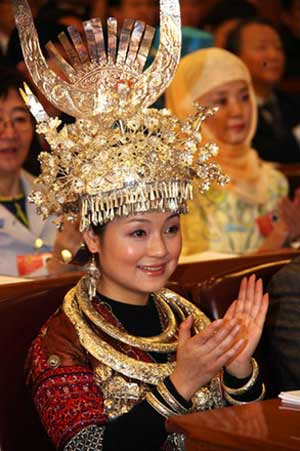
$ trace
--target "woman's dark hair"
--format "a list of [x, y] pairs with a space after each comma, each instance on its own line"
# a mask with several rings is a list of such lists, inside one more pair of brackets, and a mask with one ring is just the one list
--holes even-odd
[[13, 67], [7, 67], [1, 66], [0, 69], [0, 98], [6, 98], [8, 95], [10, 90], [15, 90], [19, 93], [19, 88], [23, 87], [23, 84], [25, 80], [21, 73], [16, 69]]
[[[92, 255], [87, 246], [84, 242], [82, 244], [79, 249], [73, 257], [71, 263], [71, 264], [75, 265], [82, 266], [86, 265], [90, 260]], [[106, 224], [102, 224], [104, 225], [91, 225], [91, 227], [93, 231], [96, 236], [100, 237], [103, 235]], [[96, 260], [99, 266], [99, 258], [97, 254], [96, 259]]]
[[228, 33], [226, 40], [225, 38], [224, 48], [229, 51], [239, 56], [241, 51], [242, 40], [242, 36], [243, 30], [247, 27], [251, 25], [260, 25], [269, 26], [277, 32], [278, 31], [274, 24], [270, 20], [259, 17], [240, 21], [236, 27]]
[[99, 237], [103, 235], [106, 225], [107, 224], [98, 225], [96, 226], [92, 224], [92, 229], [95, 234], [95, 235], [99, 236]]

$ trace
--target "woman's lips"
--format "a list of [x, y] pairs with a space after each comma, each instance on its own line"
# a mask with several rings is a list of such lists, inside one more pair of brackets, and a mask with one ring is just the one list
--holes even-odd
[[234, 124], [236, 125], [232, 125], [227, 128], [231, 131], [240, 132], [244, 130], [245, 128], [245, 124]]
[[4, 154], [12, 154], [17, 152], [17, 148], [15, 147], [3, 147], [5, 148], [0, 148], [0, 153], [2, 154], [6, 153]]
[[165, 264], [161, 264], [163, 265], [139, 265], [138, 268], [143, 272], [148, 275], [153, 276], [158, 276], [162, 275], [165, 271]]

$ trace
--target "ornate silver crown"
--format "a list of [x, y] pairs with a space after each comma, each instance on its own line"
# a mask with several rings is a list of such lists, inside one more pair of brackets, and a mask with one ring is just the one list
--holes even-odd
[[183, 122], [175, 118], [167, 109], [159, 110], [149, 107], [163, 92], [173, 77], [179, 60], [181, 36], [179, 9], [179, 2], [174, 0], [161, 0], [160, 5], [161, 28], [159, 49], [152, 65], [143, 71], [154, 32], [153, 28], [139, 21], [125, 20], [118, 39], [116, 19], [108, 18], [106, 41], [100, 19], [92, 19], [83, 23], [85, 34], [84, 38], [72, 27], [68, 28], [70, 38], [63, 33], [58, 36], [65, 56], [50, 42], [47, 46], [61, 72], [61, 76], [51, 70], [42, 54], [30, 10], [26, 0], [13, 0], [16, 20], [26, 64], [37, 86], [56, 107], [78, 119], [74, 124], [64, 126], [59, 132], [60, 119], [49, 117], [27, 86], [22, 94], [38, 122], [37, 131], [45, 135], [52, 149], [51, 154], [43, 152], [40, 157], [42, 172], [36, 183], [41, 187], [32, 193], [31, 199], [38, 207], [38, 211], [45, 218], [52, 214], [65, 215], [72, 221], [77, 213], [81, 213], [81, 231], [92, 225], [102, 224], [116, 217], [146, 211], [171, 211], [186, 212], [186, 201], [192, 198], [192, 182], [194, 178], [202, 191], [208, 188], [213, 180], [222, 185], [228, 181], [217, 165], [206, 161], [218, 151], [215, 145], [207, 144], [201, 147], [200, 124], [207, 116], [213, 114], [214, 110], [197, 106], [197, 113]]

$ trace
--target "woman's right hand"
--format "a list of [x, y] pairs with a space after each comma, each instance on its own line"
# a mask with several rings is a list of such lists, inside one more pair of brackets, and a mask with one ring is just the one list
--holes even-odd
[[228, 320], [217, 320], [213, 322], [204, 330], [191, 337], [191, 328], [194, 320], [191, 315], [180, 325], [176, 362], [176, 367], [170, 378], [176, 389], [181, 396], [188, 401], [200, 387], [208, 383], [218, 372], [246, 343], [246, 339], [238, 337], [240, 330], [240, 325], [236, 319]]

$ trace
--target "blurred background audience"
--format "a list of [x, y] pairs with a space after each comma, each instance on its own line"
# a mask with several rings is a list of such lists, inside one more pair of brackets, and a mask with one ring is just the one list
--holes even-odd
[[282, 10], [280, 18], [281, 20], [279, 25], [279, 29], [286, 58], [285, 76], [288, 78], [300, 77], [300, 60], [299, 56], [300, 42], [300, 0], [281, 0], [281, 4]]
[[[217, 103], [221, 104], [220, 111], [206, 123], [205, 133], [219, 144], [221, 151], [218, 158], [232, 178], [230, 186], [223, 193], [225, 198], [232, 195], [235, 199], [229, 210], [226, 206], [227, 224], [224, 239], [227, 243], [224, 249], [231, 252], [248, 252], [254, 249], [269, 249], [288, 245], [298, 233], [295, 227], [291, 231], [290, 218], [298, 215], [298, 200], [287, 200], [288, 185], [284, 176], [262, 160], [279, 163], [281, 168], [288, 164], [295, 168], [295, 174], [300, 160], [300, 103], [297, 96], [300, 92], [299, 53], [300, 25], [300, 0], [181, 0], [183, 45], [182, 57], [203, 48], [224, 47], [239, 56], [249, 69], [254, 89], [246, 76], [239, 80], [245, 82], [250, 93], [238, 94], [236, 105], [240, 104], [243, 108], [248, 101], [251, 112], [243, 139], [238, 146], [240, 154], [234, 152], [231, 160], [232, 144], [228, 145], [225, 129], [221, 137], [217, 132], [216, 127], [228, 113], [232, 92], [224, 90]], [[104, 20], [111, 15], [121, 21], [127, 17], [139, 19], [159, 28], [158, 0], [30, 0], [30, 5], [36, 17], [36, 24], [43, 52], [51, 68], [56, 72], [60, 72], [53, 55], [48, 53], [46, 45], [50, 39], [63, 52], [57, 37], [60, 32], [67, 32], [67, 27], [71, 25], [82, 31], [81, 21], [97, 16]], [[10, 0], [0, 0], [0, 73], [5, 72], [8, 66], [18, 70], [35, 91], [24, 63], [16, 30], [14, 24]], [[33, 133], [21, 164], [22, 168], [36, 177], [40, 171], [38, 156], [41, 150], [50, 150], [43, 138]], [[208, 76], [196, 99], [206, 103], [216, 102], [215, 97], [210, 97], [213, 82], [218, 81], [214, 76]], [[73, 121], [68, 115], [53, 108], [46, 99], [36, 92], [49, 115], [59, 115], [64, 123]], [[246, 229], [254, 234], [247, 237], [238, 226], [229, 226], [230, 216], [233, 211], [238, 223], [247, 223]], [[208, 222], [212, 221], [216, 206], [220, 207], [219, 200], [220, 193], [211, 192], [210, 202], [214, 205], [207, 218]], [[248, 164], [250, 160], [253, 166], [250, 172], [242, 170], [243, 181], [238, 182], [241, 161]], [[159, 30], [153, 42], [152, 59], [156, 54]], [[179, 86], [174, 96], [177, 107], [183, 86]], [[187, 86], [193, 93], [198, 90], [197, 80]], [[279, 230], [281, 224], [280, 232], [270, 240], [265, 234]], [[221, 63], [228, 68], [231, 63], [230, 55]], [[239, 72], [241, 68], [235, 62], [230, 70]], [[190, 214], [189, 229], [196, 227]], [[160, 107], [165, 106], [163, 97], [155, 106]], [[248, 195], [252, 201], [240, 196], [241, 192]], [[4, 129], [13, 130], [6, 121]], [[246, 179], [254, 167], [251, 180]], [[257, 126], [255, 131], [257, 105], [258, 105]], [[286, 200], [279, 203], [280, 197]]]
[[240, 22], [228, 35], [224, 47], [239, 56], [247, 66], [251, 74], [258, 105], [258, 123], [256, 132], [253, 139], [253, 145], [263, 160], [285, 163], [300, 163], [300, 103], [299, 99], [279, 89], [279, 84], [283, 76], [285, 63], [285, 56], [280, 35], [272, 24], [265, 19], [256, 18]]
[[252, 138], [256, 128], [257, 117], [255, 96], [249, 71], [240, 59], [226, 51], [218, 48], [210, 48], [192, 53], [181, 60], [174, 79], [166, 93], [166, 104], [178, 118], [184, 119], [194, 112], [194, 103], [198, 102], [202, 105], [218, 106], [218, 110], [214, 115], [203, 122], [201, 130], [204, 143], [213, 142], [219, 146], [219, 152], [215, 160], [230, 178], [230, 183], [224, 187], [212, 187], [205, 193], [196, 195], [189, 205], [189, 214], [182, 217], [183, 245], [183, 254], [191, 254], [209, 250], [226, 253], [236, 253], [240, 254], [251, 251], [274, 250], [285, 246], [300, 235], [300, 223], [295, 227], [293, 215], [297, 214], [300, 222], [300, 209], [287, 198], [288, 186], [286, 178], [269, 164], [262, 161], [251, 147]]
[[158, 25], [159, 15], [158, 0], [111, 0], [108, 4], [108, 16], [112, 16], [118, 19], [117, 20], [122, 22], [126, 18], [130, 18], [143, 21], [150, 25], [154, 26]]
[[228, 33], [238, 24], [239, 20], [252, 18], [258, 16], [258, 11], [257, 7], [247, 0], [218, 0], [208, 11], [205, 17], [203, 17], [201, 25], [205, 30], [211, 32], [214, 37], [214, 46], [223, 47]]

